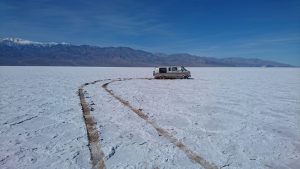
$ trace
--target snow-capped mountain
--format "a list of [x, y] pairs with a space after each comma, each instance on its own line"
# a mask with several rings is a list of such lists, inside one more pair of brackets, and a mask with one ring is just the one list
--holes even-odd
[[22, 45], [27, 45], [44, 46], [49, 46], [60, 45], [58, 44], [63, 45], [70, 45], [70, 43], [66, 43], [64, 42], [60, 43], [52, 42], [47, 42], [45, 43], [32, 41], [19, 38], [2, 38], [4, 39], [0, 39], [0, 43], [1, 43], [5, 44], [9, 46]]
[[171, 54], [153, 53], [141, 50], [138, 50], [127, 47], [102, 47], [86, 45], [74, 45], [67, 43], [57, 43], [53, 42], [47, 43], [37, 42], [16, 38], [5, 38], [0, 40], [0, 65], [19, 65], [58, 66], [123, 66], [127, 67], [142, 66], [173, 65], [177, 65], [201, 67], [213, 66], [232, 67], [287, 67], [291, 65], [276, 62], [252, 58], [220, 58], [204, 57], [187, 54]]

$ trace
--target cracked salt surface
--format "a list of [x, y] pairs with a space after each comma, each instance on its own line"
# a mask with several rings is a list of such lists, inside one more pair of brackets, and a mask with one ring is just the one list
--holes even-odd
[[[127, 77], [131, 75], [127, 72], [135, 72], [139, 69], [121, 68], [117, 69], [113, 68], [95, 68], [73, 67], [0, 67], [0, 169], [6, 169], [19, 168], [30, 169], [34, 168], [38, 169], [43, 168], [91, 168], [90, 155], [85, 126], [82, 116], [82, 112], [77, 92], [80, 85], [86, 82], [104, 78], [117, 78], [117, 76]], [[119, 70], [125, 72], [120, 74]]]
[[[118, 95], [146, 113], [151, 118], [194, 151], [204, 156], [206, 160], [214, 163], [221, 168], [300, 168], [299, 160], [300, 154], [300, 69], [276, 68], [267, 69], [263, 68], [190, 68], [194, 80], [135, 80], [112, 83], [109, 87]], [[136, 77], [151, 77], [153, 68], [94, 68], [72, 67], [0, 67], [0, 168], [91, 168], [89, 147], [79, 99], [76, 92], [81, 84], [94, 81], [98, 79]], [[101, 88], [102, 82], [89, 85], [85, 87], [90, 105], [100, 133], [101, 147], [104, 153], [106, 168], [201, 168], [198, 164], [194, 163], [181, 151], [157, 133], [152, 127], [123, 105], [112, 97]]]
[[141, 108], [157, 121], [159, 125], [171, 132], [194, 151], [201, 153], [205, 159], [216, 164], [221, 168], [300, 168], [300, 151], [299, 147], [300, 139], [300, 69], [286, 69], [276, 68], [272, 69], [252, 68], [215, 68], [199, 69], [192, 69], [194, 80], [154, 80], [148, 81], [142, 80], [120, 81], [111, 84], [110, 88], [116, 94], [129, 102], [135, 107]]

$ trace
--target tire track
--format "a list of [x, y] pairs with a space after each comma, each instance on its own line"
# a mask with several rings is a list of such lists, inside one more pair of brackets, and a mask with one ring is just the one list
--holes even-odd
[[152, 78], [127, 78], [123, 79], [118, 79], [112, 80], [102, 85], [102, 88], [112, 96], [119, 101], [125, 106], [129, 108], [141, 118], [151, 125], [159, 134], [163, 136], [181, 150], [186, 154], [189, 159], [201, 165], [203, 168], [208, 169], [218, 169], [218, 167], [213, 163], [209, 162], [200, 155], [194, 152], [189, 148], [181, 141], [174, 136], [165, 129], [161, 127], [144, 112], [140, 109], [133, 107], [130, 103], [114, 93], [113, 91], [108, 89], [108, 85], [117, 81], [124, 81], [128, 80], [139, 79], [152, 80]]
[[91, 112], [89, 105], [85, 99], [84, 92], [84, 87], [90, 84], [94, 84], [101, 81], [109, 80], [111, 79], [106, 79], [104, 80], [98, 80], [90, 83], [86, 83], [80, 86], [78, 90], [78, 95], [80, 99], [80, 102], [82, 107], [83, 115], [86, 127], [89, 145], [89, 147], [93, 169], [105, 169], [104, 157], [104, 153], [101, 149], [100, 140], [100, 136], [97, 130], [96, 124], [97, 124], [92, 115]]

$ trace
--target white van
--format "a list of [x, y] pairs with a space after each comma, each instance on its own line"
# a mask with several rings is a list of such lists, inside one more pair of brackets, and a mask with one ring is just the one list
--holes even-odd
[[153, 75], [155, 79], [187, 79], [192, 76], [191, 75], [190, 71], [189, 71], [182, 66], [161, 66], [159, 67], [155, 67], [154, 72], [153, 70]]

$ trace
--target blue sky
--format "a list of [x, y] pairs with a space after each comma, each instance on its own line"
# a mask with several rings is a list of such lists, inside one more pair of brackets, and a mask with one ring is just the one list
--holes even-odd
[[0, 0], [0, 37], [16, 37], [36, 41], [46, 42], [50, 41], [59, 42], [70, 42], [74, 44], [87, 44], [101, 46], [127, 46], [152, 52], [175, 53], [188, 53], [201, 56], [216, 57], [242, 57], [257, 58], [273, 60], [300, 66], [300, 0], [180, 0], [151, 0], [147, 1], [137, 0], [112, 0], [106, 1], [94, 0]]

